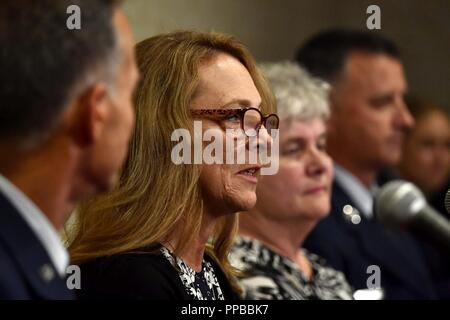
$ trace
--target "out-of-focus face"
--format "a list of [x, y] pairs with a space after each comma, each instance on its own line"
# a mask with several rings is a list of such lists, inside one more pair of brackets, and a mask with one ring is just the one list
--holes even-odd
[[289, 122], [281, 120], [280, 127], [280, 155], [279, 170], [276, 175], [262, 177], [257, 189], [258, 200], [256, 207], [258, 211], [274, 220], [284, 220], [301, 219], [311, 221], [316, 221], [328, 215], [330, 208], [331, 185], [333, 173], [332, 161], [326, 152], [326, 127], [323, 120], [319, 118], [306, 121], [293, 120]]
[[387, 166], [396, 164], [399, 160], [401, 155], [401, 148], [406, 130], [412, 127], [414, 122], [404, 102], [404, 98], [407, 88], [402, 65], [399, 61], [385, 55], [379, 54], [354, 53], [349, 56], [344, 72], [336, 82], [331, 94], [332, 113], [329, 124], [330, 140], [345, 158], [355, 165], [377, 170]]
[[121, 10], [116, 10], [114, 18], [114, 23], [117, 31], [121, 57], [119, 66], [115, 73], [116, 77], [106, 94], [105, 107], [103, 126], [93, 150], [93, 163], [91, 170], [95, 176], [97, 187], [100, 191], [111, 189], [118, 179], [119, 171], [126, 156], [129, 142], [135, 122], [135, 114], [132, 100], [134, 90], [138, 80], [138, 72], [135, 59], [134, 48], [134, 42], [130, 27], [125, 16]]
[[407, 179], [418, 185], [424, 192], [429, 193], [439, 190], [446, 183], [449, 176], [450, 164], [450, 124], [446, 115], [438, 111], [431, 111], [416, 120], [416, 124], [414, 128], [408, 136], [404, 144], [402, 160], [399, 165], [402, 176]]
[[[191, 109], [234, 109], [242, 107], [251, 107], [260, 109], [261, 97], [248, 71], [238, 60], [231, 56], [223, 53], [218, 53], [199, 67], [199, 87], [194, 99], [191, 104]], [[203, 198], [206, 207], [212, 208], [216, 211], [211, 214], [219, 214], [237, 212], [251, 209], [256, 204], [256, 188], [259, 177], [259, 165], [252, 164], [203, 164], [200, 179]], [[206, 119], [201, 119], [203, 132], [207, 130], [215, 130], [223, 139], [225, 147], [225, 129], [240, 127], [238, 118], [234, 116], [222, 122]], [[240, 145], [236, 144], [235, 153], [238, 147], [242, 153], [242, 148], [246, 148], [245, 143]], [[260, 130], [261, 139], [267, 135], [265, 130]], [[247, 170], [252, 168], [258, 169], [254, 172]]]

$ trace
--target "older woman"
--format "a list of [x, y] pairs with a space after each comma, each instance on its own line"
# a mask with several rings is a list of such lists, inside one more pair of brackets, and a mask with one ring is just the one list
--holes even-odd
[[[148, 38], [137, 45], [137, 58], [142, 78], [136, 94], [136, 127], [119, 183], [114, 191], [84, 204], [77, 213], [75, 228], [69, 240], [72, 262], [82, 266], [81, 298], [180, 299], [235, 299], [237, 287], [232, 275], [233, 271], [227, 259], [236, 226], [236, 212], [251, 209], [256, 201], [256, 185], [260, 164], [222, 164], [218, 163], [197, 165], [186, 163], [179, 165], [172, 152], [177, 144], [173, 139], [174, 133], [185, 130], [195, 137], [193, 121], [201, 121], [203, 132], [211, 130], [223, 140], [227, 129], [244, 129], [270, 144], [271, 140], [265, 129], [277, 129], [278, 117], [270, 113], [273, 99], [248, 50], [233, 37], [214, 33], [177, 32]], [[194, 153], [203, 151], [194, 148]]]
[[317, 222], [329, 213], [332, 173], [332, 161], [325, 151], [326, 141], [326, 128], [325, 121], [329, 113], [327, 100], [328, 90], [327, 85], [312, 78], [294, 63], [286, 62], [265, 65], [263, 69], [275, 93], [280, 121], [280, 147], [279, 170], [276, 175], [262, 177], [257, 188], [257, 204], [250, 213], [240, 215], [239, 237], [232, 251], [232, 261], [242, 272], [241, 282], [247, 299], [352, 299], [352, 290], [341, 273], [326, 265], [320, 257], [301, 249], [302, 243]]

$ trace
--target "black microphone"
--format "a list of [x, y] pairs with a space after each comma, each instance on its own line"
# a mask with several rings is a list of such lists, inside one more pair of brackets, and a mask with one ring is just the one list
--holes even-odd
[[405, 227], [435, 242], [439, 245], [450, 251], [450, 222], [428, 204], [422, 192], [413, 184], [409, 182], [401, 180], [395, 180], [386, 184], [380, 189], [375, 198], [374, 205], [374, 211], [381, 222], [388, 227], [393, 228], [401, 228]]

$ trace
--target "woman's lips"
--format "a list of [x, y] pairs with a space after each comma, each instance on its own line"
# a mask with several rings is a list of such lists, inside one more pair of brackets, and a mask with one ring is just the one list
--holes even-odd
[[327, 191], [327, 187], [323, 186], [318, 186], [320, 187], [315, 187], [308, 189], [303, 193], [309, 195], [314, 195], [324, 193]]
[[257, 177], [258, 177], [260, 169], [260, 167], [248, 167], [238, 172], [237, 175], [238, 175], [244, 179], [253, 183], [257, 183], [258, 179]]

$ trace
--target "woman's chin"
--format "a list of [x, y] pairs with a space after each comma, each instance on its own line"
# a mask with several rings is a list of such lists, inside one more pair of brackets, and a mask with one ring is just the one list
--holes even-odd
[[313, 215], [317, 220], [321, 220], [325, 218], [329, 215], [330, 211], [330, 207], [326, 206], [328, 207], [318, 206], [313, 214]]
[[235, 199], [233, 199], [233, 206], [235, 207], [235, 211], [237, 212], [244, 211], [248, 211], [252, 209], [256, 204], [257, 199], [256, 194], [253, 190], [253, 192], [248, 191], [250, 192], [243, 192], [237, 196], [239, 197]]
[[298, 212], [301, 212], [300, 216], [309, 220], [314, 221], [319, 221], [325, 218], [329, 215], [330, 211], [330, 206], [322, 204], [312, 204], [308, 206], [302, 206], [303, 210], [299, 208]]

